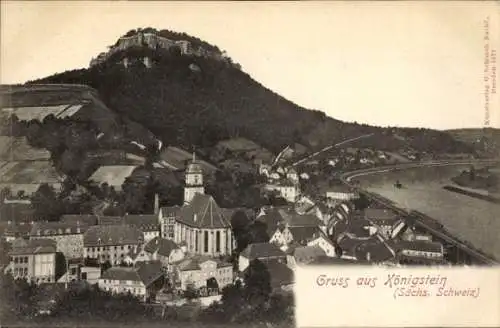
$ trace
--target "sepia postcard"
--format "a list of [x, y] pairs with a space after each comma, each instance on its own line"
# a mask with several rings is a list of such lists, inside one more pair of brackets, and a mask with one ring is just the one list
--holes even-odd
[[500, 3], [496, 1], [353, 1], [260, 2], [204, 1], [1, 1], [0, 76], [0, 327], [500, 327], [500, 98], [497, 90], [500, 41]]

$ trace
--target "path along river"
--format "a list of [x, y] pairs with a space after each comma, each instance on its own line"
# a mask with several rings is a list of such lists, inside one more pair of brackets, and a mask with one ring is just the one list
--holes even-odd
[[[390, 172], [384, 172], [356, 177], [363, 189], [376, 193], [395, 202], [401, 208], [417, 210], [438, 220], [453, 234], [463, 240], [467, 240], [477, 248], [500, 260], [500, 205], [443, 189], [443, 186], [452, 184], [450, 179], [470, 167], [466, 165], [452, 165], [454, 166], [430, 167], [422, 167]], [[398, 189], [393, 187], [398, 179], [404, 188]]]

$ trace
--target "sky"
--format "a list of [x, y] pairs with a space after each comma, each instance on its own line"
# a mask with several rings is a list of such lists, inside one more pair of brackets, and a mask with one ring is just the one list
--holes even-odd
[[[251, 76], [265, 86], [304, 108], [324, 111], [327, 115], [340, 120], [384, 126], [425, 127], [439, 129], [471, 127], [483, 127], [487, 106], [491, 127], [500, 127], [499, 93], [492, 94], [493, 63], [487, 67], [488, 82], [484, 81], [485, 44], [498, 51], [500, 43], [500, 4], [492, 2], [315, 2], [152, 2], [140, 1], [44, 2], [1, 1], [1, 33], [0, 80], [2, 84], [20, 83], [67, 70], [87, 67], [92, 57], [103, 51], [129, 30], [140, 27], [151, 27], [188, 33], [221, 48]], [[489, 18], [489, 41], [485, 41], [484, 21]], [[485, 89], [490, 86], [488, 107], [485, 98]]]

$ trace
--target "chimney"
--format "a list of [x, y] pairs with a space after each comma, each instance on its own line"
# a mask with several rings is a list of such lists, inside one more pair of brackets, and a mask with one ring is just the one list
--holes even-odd
[[159, 212], [159, 197], [158, 193], [155, 193], [154, 198], [154, 214], [158, 214]]

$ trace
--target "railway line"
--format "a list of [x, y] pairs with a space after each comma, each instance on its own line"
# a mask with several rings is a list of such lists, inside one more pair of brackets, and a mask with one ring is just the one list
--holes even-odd
[[420, 212], [412, 210], [406, 210], [398, 207], [390, 200], [379, 195], [364, 190], [358, 186], [353, 182], [353, 178], [366, 175], [420, 167], [456, 165], [487, 164], [494, 164], [500, 162], [497, 158], [490, 160], [464, 161], [436, 161], [416, 163], [412, 163], [381, 167], [355, 171], [342, 174], [340, 178], [347, 185], [362, 193], [370, 199], [388, 208], [406, 218], [410, 219], [415, 226], [425, 230], [435, 237], [450, 246], [456, 253], [457, 260], [461, 258], [464, 263], [460, 264], [472, 264], [495, 265], [500, 264], [497, 260], [490, 257], [477, 250], [472, 246], [465, 242], [460, 240], [447, 231], [445, 227], [436, 220]]

